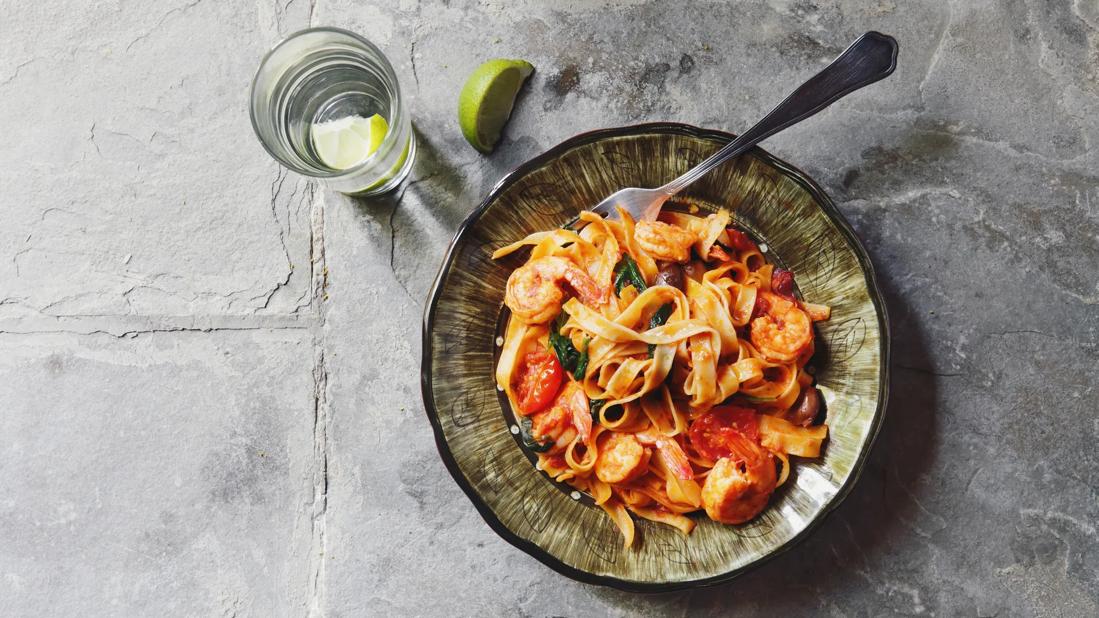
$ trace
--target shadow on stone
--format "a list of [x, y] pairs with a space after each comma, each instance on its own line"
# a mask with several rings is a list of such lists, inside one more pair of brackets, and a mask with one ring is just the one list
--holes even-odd
[[958, 137], [944, 123], [920, 119], [916, 126], [902, 133], [897, 143], [871, 146], [862, 151], [861, 159], [845, 169], [834, 195], [851, 199], [874, 199], [881, 196], [883, 190], [887, 193], [895, 192], [914, 180], [926, 178], [928, 184], [935, 183], [941, 174], [941, 165], [953, 166], [961, 143]]
[[453, 200], [437, 199], [441, 196], [459, 196], [466, 185], [461, 167], [454, 165], [447, 160], [437, 146], [413, 124], [413, 131], [416, 141], [416, 158], [408, 177], [398, 188], [383, 195], [367, 198], [353, 198], [356, 208], [364, 214], [372, 214], [383, 213], [391, 220], [397, 208], [404, 200], [407, 192], [418, 198], [419, 203], [429, 206], [425, 209], [427, 215], [437, 219], [440, 224], [446, 225], [460, 219], [464, 212]]
[[465, 177], [464, 166], [454, 164], [446, 158], [442, 149], [414, 127], [417, 144], [416, 157], [408, 178], [394, 191], [370, 198], [348, 198], [355, 212], [364, 224], [371, 241], [378, 247], [384, 262], [387, 252], [389, 266], [398, 283], [411, 299], [420, 303], [428, 290], [442, 256], [455, 230], [474, 205], [468, 196], [470, 184]]

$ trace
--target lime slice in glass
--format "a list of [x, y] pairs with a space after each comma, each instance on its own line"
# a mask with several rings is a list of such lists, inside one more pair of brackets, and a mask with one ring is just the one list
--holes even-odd
[[492, 59], [479, 66], [468, 78], [459, 96], [458, 119], [463, 135], [472, 146], [483, 153], [491, 152], [499, 139], [502, 130], [510, 117], [517, 93], [534, 69], [530, 63], [523, 60], [505, 59]]
[[410, 135], [409, 139], [397, 160], [388, 172], [383, 175], [382, 177], [359, 190], [349, 195], [360, 195], [371, 191], [379, 187], [388, 182], [401, 171], [408, 157], [412, 144], [413, 137]]
[[321, 161], [333, 169], [343, 170], [348, 169], [362, 162], [377, 150], [388, 132], [388, 124], [384, 117], [375, 114], [368, 118], [349, 116], [330, 121], [317, 123], [312, 126], [312, 137], [314, 148]]

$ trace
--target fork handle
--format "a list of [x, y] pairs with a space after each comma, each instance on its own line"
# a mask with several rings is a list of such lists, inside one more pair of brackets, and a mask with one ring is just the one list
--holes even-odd
[[894, 38], [871, 30], [855, 41], [829, 65], [801, 85], [761, 120], [738, 137], [689, 171], [659, 189], [670, 195], [675, 194], [720, 164], [747, 151], [764, 139], [820, 111], [847, 94], [889, 76], [895, 69], [899, 46]]

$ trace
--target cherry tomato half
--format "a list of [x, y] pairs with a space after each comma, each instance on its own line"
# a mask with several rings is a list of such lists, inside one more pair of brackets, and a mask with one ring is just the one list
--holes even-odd
[[707, 258], [713, 260], [724, 262], [732, 261], [732, 257], [727, 254], [721, 246], [714, 244], [710, 249]]
[[793, 293], [794, 281], [794, 277], [792, 272], [781, 268], [777, 268], [772, 272], [771, 285], [772, 292], [791, 301], [796, 301]]
[[745, 439], [757, 444], [759, 437], [759, 426], [757, 413], [751, 409], [735, 406], [719, 406], [694, 421], [689, 430], [690, 443], [700, 455], [715, 460], [725, 457], [744, 456], [742, 445]]
[[734, 249], [739, 251], [750, 250], [758, 250], [756, 245], [747, 234], [735, 228], [725, 228], [730, 240], [730, 246]]
[[547, 408], [554, 399], [560, 389], [563, 377], [563, 370], [555, 355], [540, 347], [527, 354], [521, 362], [513, 382], [513, 387], [516, 395], [520, 414], [529, 415]]

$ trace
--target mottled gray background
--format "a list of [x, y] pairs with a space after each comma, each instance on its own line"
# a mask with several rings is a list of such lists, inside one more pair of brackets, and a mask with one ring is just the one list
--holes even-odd
[[[4, 2], [0, 26], [0, 610], [4, 615], [485, 615], [576, 616], [834, 615], [1083, 616], [1099, 614], [1099, 415], [1096, 411], [1099, 307], [1099, 5], [1095, 0], [635, 2], [257, 0], [53, 2]], [[729, 586], [675, 595], [637, 596], [571, 582], [496, 537], [446, 473], [436, 453], [419, 394], [420, 319], [427, 290], [455, 228], [502, 173], [557, 142], [586, 129], [659, 119], [740, 131], [867, 28], [896, 34], [902, 50], [897, 74], [765, 144], [819, 180], [865, 240], [888, 298], [894, 334], [893, 402], [868, 466], [849, 500], [803, 545]], [[344, 26], [369, 36], [392, 58], [410, 100], [421, 147], [410, 181], [393, 198], [351, 201], [278, 169], [253, 138], [246, 110], [248, 83], [262, 53], [283, 35], [310, 24]], [[482, 157], [464, 143], [455, 122], [456, 95], [466, 75], [485, 58], [526, 57], [537, 67], [497, 153]]]

